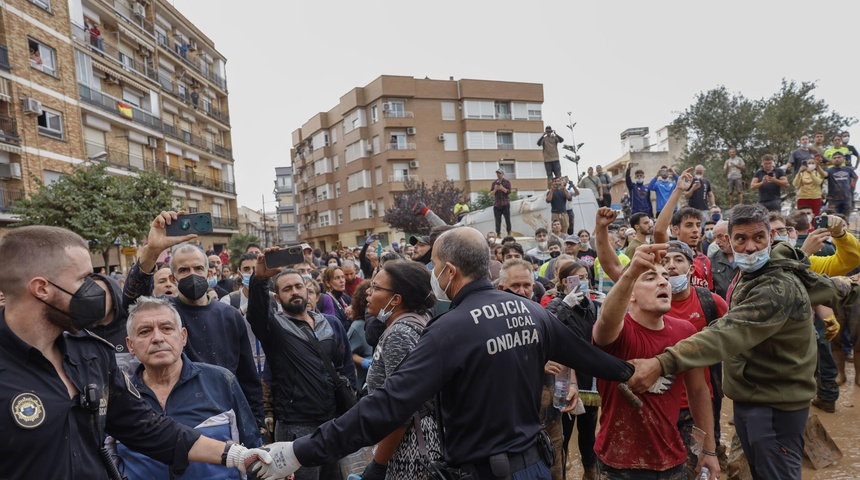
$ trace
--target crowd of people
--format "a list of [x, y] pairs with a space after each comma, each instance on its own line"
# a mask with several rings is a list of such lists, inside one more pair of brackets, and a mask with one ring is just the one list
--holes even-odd
[[[717, 207], [712, 187], [699, 167], [678, 173], [666, 167], [647, 185], [642, 171], [626, 172], [633, 213], [622, 221], [608, 205], [600, 170], [588, 172], [578, 187], [593, 188], [600, 203], [593, 231], [572, 232], [564, 210], [534, 232], [533, 249], [499, 233], [501, 211], [493, 232], [450, 226], [421, 203], [411, 209], [431, 224], [431, 232], [386, 244], [371, 234], [361, 246], [325, 252], [306, 244], [288, 265], [271, 263], [279, 249], [250, 244], [238, 259], [204, 250], [194, 236], [167, 236], [166, 228], [178, 213], [164, 211], [152, 221], [146, 244], [125, 279], [93, 272], [85, 242], [72, 232], [50, 227], [22, 227], [0, 238], [0, 255], [10, 260], [0, 277], [5, 302], [0, 321], [0, 399], [10, 407], [0, 417], [2, 429], [0, 471], [13, 478], [239, 478], [246, 470], [261, 478], [342, 479], [339, 460], [364, 446], [376, 446], [361, 479], [566, 478], [568, 457], [578, 455], [586, 479], [716, 479], [725, 468], [726, 448], [719, 420], [724, 395], [733, 400], [734, 425], [754, 479], [800, 478], [804, 428], [810, 407], [833, 413], [846, 361], [859, 346], [860, 244], [847, 227], [843, 198], [835, 196], [847, 152], [829, 149], [830, 168], [799, 153], [794, 182], [805, 188], [835, 176], [830, 196], [798, 195], [797, 209], [784, 216], [768, 197], [724, 211]], [[551, 167], [547, 201], [563, 207], [572, 185]], [[758, 189], [789, 183], [766, 159]], [[731, 151], [726, 174], [742, 173], [744, 162]], [[501, 173], [495, 186], [502, 194], [511, 189]], [[576, 454], [567, 450], [576, 426]], [[655, 217], [649, 191], [658, 192]], [[549, 130], [543, 142], [562, 141]]]

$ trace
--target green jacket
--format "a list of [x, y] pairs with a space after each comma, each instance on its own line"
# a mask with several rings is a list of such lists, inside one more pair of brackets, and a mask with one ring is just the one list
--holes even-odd
[[723, 385], [725, 394], [735, 401], [767, 405], [780, 410], [793, 411], [808, 407], [816, 392], [814, 373], [817, 357], [816, 341], [811, 306], [821, 304], [835, 308], [852, 302], [860, 296], [860, 287], [843, 277], [828, 278], [809, 271], [809, 260], [802, 251], [784, 242], [776, 242], [772, 248], [770, 261], [758, 271], [751, 273], [742, 272], [732, 294], [730, 308], [724, 316], [700, 332], [684, 340], [657, 356], [666, 374], [714, 364], [725, 360]]

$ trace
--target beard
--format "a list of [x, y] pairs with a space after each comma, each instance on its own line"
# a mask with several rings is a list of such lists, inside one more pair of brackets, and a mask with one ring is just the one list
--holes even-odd
[[58, 327], [64, 331], [67, 331], [74, 335], [78, 334], [79, 330], [75, 326], [70, 316], [64, 312], [55, 307], [51, 304], [46, 304], [49, 306], [45, 311], [45, 318], [52, 324]]
[[[295, 295], [297, 296], [292, 296], [288, 302], [281, 302], [281, 305], [284, 311], [290, 314], [296, 315], [305, 312], [308, 304], [308, 298], [299, 296]], [[302, 300], [298, 302], [295, 300]]]

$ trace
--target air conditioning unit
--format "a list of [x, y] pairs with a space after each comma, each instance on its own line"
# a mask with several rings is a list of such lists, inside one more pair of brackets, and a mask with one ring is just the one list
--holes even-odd
[[0, 178], [9, 179], [7, 178], [22, 179], [21, 167], [21, 163], [9, 163], [7, 164], [0, 164]]
[[157, 138], [155, 137], [148, 137], [148, 146], [153, 149], [157, 148]]
[[368, 145], [366, 149], [367, 153], [373, 153], [374, 150], [372, 145]]
[[41, 102], [33, 98], [30, 97], [22, 99], [22, 103], [23, 113], [26, 115], [34, 115], [38, 116], [42, 115], [43, 111]]
[[383, 111], [387, 111], [391, 110], [391, 105], [388, 103], [382, 103]]
[[415, 169], [419, 168], [419, 161], [417, 160], [413, 160], [409, 162], [409, 168], [411, 169]]
[[438, 134], [437, 140], [441, 142], [445, 141], [445, 136], [444, 134], [440, 134], [439, 136]]
[[141, 18], [145, 18], [146, 13], [145, 12], [145, 6], [139, 3], [135, 3], [133, 6], [133, 12], [136, 17]]
[[406, 130], [407, 135], [416, 135], [417, 131], [415, 127], [408, 127]]

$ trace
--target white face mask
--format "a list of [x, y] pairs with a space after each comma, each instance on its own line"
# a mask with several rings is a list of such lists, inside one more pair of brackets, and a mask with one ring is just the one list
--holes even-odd
[[439, 283], [439, 278], [444, 271], [447, 266], [443, 266], [438, 276], [431, 272], [431, 287], [435, 297], [440, 301], [451, 301], [446, 292], [447, 289], [450, 285], [451, 281], [450, 278], [448, 283], [444, 289], [442, 289]]
[[328, 264], [328, 267], [336, 267], [339, 265], [335, 262], [333, 262]]
[[675, 294], [679, 293], [685, 290], [688, 286], [688, 275], [678, 275], [676, 276], [670, 276], [669, 281], [671, 288], [672, 293]]
[[697, 179], [701, 179], [703, 178], [703, 174], [696, 174], [695, 177]]
[[850, 137], [848, 136], [844, 136], [843, 138], [842, 136], [842, 141], [844, 144], [848, 144]]
[[537, 242], [539, 249], [543, 250], [547, 248], [548, 241], [541, 241], [539, 242]]

